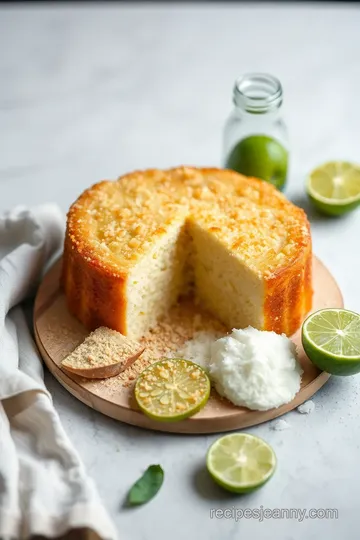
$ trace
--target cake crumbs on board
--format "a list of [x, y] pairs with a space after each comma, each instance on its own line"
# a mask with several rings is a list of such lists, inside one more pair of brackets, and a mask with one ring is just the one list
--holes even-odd
[[145, 347], [144, 353], [128, 368], [116, 377], [99, 381], [94, 384], [100, 384], [108, 389], [113, 394], [122, 387], [128, 388], [133, 385], [136, 379], [141, 372], [152, 363], [157, 361], [166, 356], [174, 357], [184, 344], [192, 339], [199, 332], [203, 333], [206, 332], [213, 333], [215, 338], [225, 335], [227, 331], [226, 327], [201, 307], [189, 297], [185, 297], [180, 299], [176, 305], [171, 308], [166, 316], [152, 329], [147, 332], [138, 342]]

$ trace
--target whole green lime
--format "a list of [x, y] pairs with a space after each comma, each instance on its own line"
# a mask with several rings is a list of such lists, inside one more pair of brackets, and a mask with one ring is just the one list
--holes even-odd
[[277, 189], [282, 190], [286, 183], [288, 163], [288, 152], [277, 140], [265, 135], [253, 135], [239, 141], [232, 150], [226, 160], [225, 167], [245, 175], [262, 179], [274, 185]]

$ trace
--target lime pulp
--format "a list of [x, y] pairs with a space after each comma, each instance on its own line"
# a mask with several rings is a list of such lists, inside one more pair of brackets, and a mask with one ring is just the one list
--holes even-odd
[[360, 203], [360, 166], [342, 161], [335, 161], [326, 163], [316, 168], [309, 174], [306, 187], [308, 196], [316, 208], [324, 214], [337, 216], [342, 215], [356, 208]]
[[338, 309], [333, 308], [320, 310], [310, 315], [303, 324], [302, 329], [302, 341], [304, 349], [309, 358], [318, 368], [331, 374], [340, 375], [352, 375], [360, 372], [360, 315], [354, 312], [343, 309]]
[[237, 493], [244, 493], [252, 491], [260, 487], [272, 477], [276, 467], [276, 457], [272, 448], [263, 440], [253, 435], [244, 433], [236, 433], [227, 435], [216, 440], [209, 449], [207, 455], [207, 468], [214, 481], [229, 491]]
[[281, 143], [271, 137], [264, 135], [252, 135], [241, 140], [236, 144], [229, 154], [225, 162], [225, 167], [250, 177], [255, 177], [273, 184], [277, 189], [282, 190], [286, 183], [288, 163], [288, 153]]
[[210, 381], [204, 370], [196, 364], [188, 360], [182, 359], [164, 359], [153, 364], [144, 370], [137, 379], [135, 386], [135, 398], [140, 408], [146, 415], [155, 420], [167, 422], [180, 421], [193, 415], [205, 406], [210, 394]]

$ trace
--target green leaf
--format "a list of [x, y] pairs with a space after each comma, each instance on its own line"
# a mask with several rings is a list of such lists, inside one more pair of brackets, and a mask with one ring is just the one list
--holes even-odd
[[133, 485], [129, 492], [128, 497], [128, 504], [132, 506], [133, 505], [140, 505], [145, 503], [151, 500], [157, 493], [161, 487], [164, 477], [164, 471], [160, 465], [151, 465], [144, 473], [142, 477]]

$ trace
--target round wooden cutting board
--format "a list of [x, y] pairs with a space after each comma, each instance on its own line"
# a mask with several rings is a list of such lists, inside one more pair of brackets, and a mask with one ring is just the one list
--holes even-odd
[[[111, 417], [123, 422], [150, 429], [168, 432], [197, 434], [222, 432], [239, 429], [268, 421], [284, 414], [298, 406], [311, 397], [328, 379], [330, 375], [315, 368], [306, 356], [301, 344], [301, 334], [299, 329], [291, 338], [298, 348], [300, 362], [304, 371], [301, 388], [292, 402], [278, 408], [265, 411], [251, 411], [245, 408], [236, 407], [213, 392], [205, 408], [193, 417], [183, 421], [174, 423], [163, 423], [154, 421], [140, 412], [133, 400], [131, 385], [126, 387], [121, 380], [110, 380], [110, 386], [107, 381], [93, 381], [65, 373], [60, 367], [61, 361], [90, 333], [67, 311], [64, 293], [59, 289], [60, 260], [48, 272], [39, 288], [35, 302], [34, 325], [36, 341], [48, 369], [67, 390], [85, 404]], [[313, 263], [313, 284], [314, 288], [313, 311], [329, 307], [343, 307], [342, 295], [334, 279], [322, 263], [314, 256]]]

